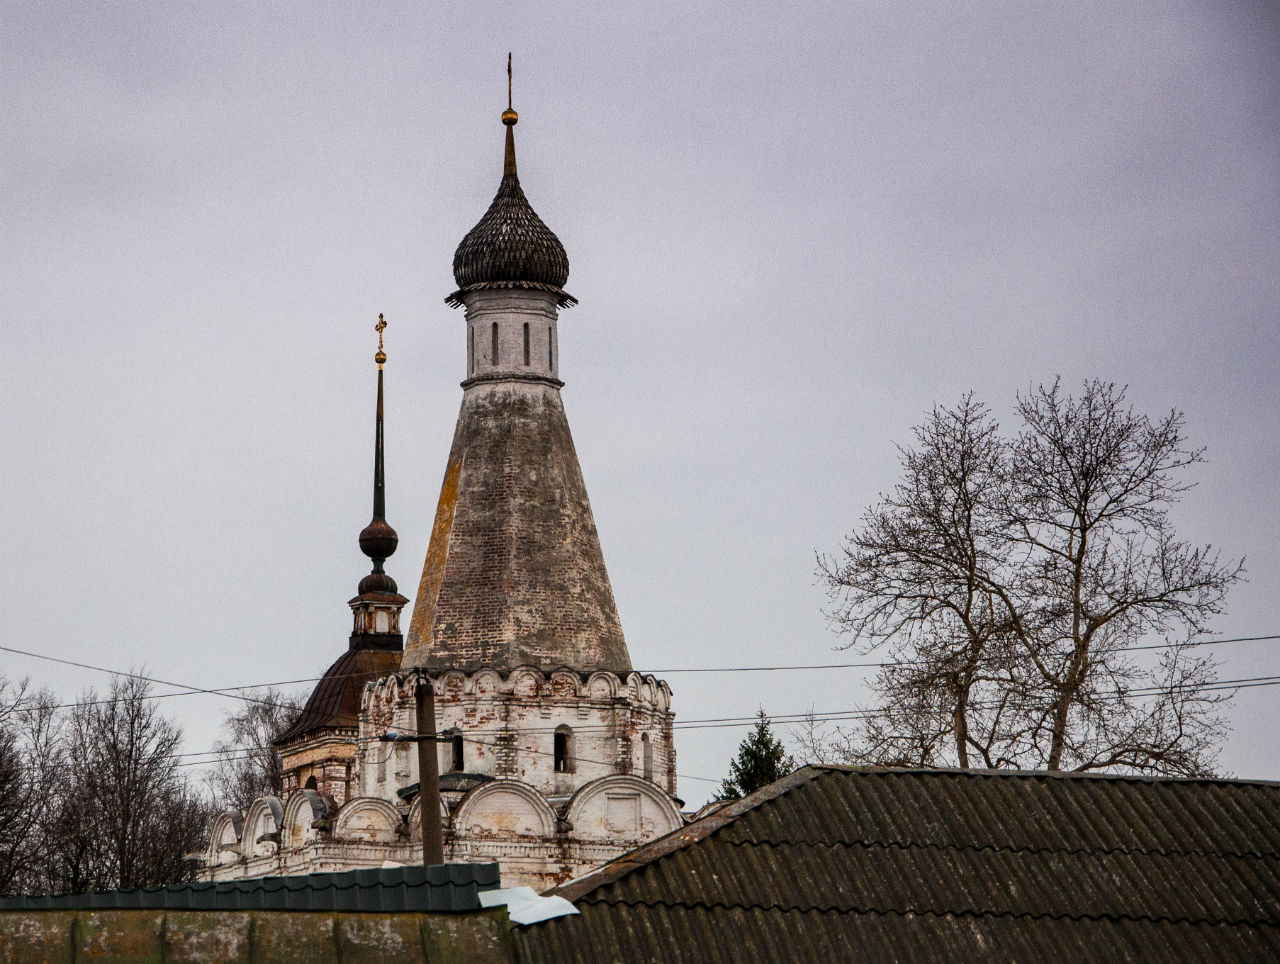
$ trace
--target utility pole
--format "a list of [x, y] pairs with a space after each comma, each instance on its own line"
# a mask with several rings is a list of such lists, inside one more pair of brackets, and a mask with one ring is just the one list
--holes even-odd
[[424, 866], [444, 864], [442, 827], [440, 817], [439, 766], [433, 683], [425, 672], [419, 671], [415, 691], [420, 809]]

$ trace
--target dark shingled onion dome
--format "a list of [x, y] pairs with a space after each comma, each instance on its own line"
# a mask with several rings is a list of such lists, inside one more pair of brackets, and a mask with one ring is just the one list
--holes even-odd
[[522, 191], [516, 169], [513, 128], [518, 119], [515, 110], [507, 109], [502, 116], [506, 131], [504, 174], [497, 193], [487, 212], [456, 248], [453, 264], [454, 278], [460, 289], [445, 300], [456, 307], [461, 303], [460, 295], [469, 291], [499, 288], [522, 288], [548, 291], [555, 294], [561, 308], [577, 302], [562, 289], [568, 278], [569, 267], [567, 255], [561, 242], [534, 211]]

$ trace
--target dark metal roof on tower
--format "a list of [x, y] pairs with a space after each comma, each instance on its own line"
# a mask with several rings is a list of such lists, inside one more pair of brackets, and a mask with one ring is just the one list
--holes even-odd
[[557, 295], [561, 308], [577, 302], [562, 289], [570, 273], [567, 255], [561, 242], [534, 211], [525, 196], [518, 180], [513, 131], [519, 117], [512, 107], [510, 94], [511, 66], [508, 56], [509, 105], [502, 115], [502, 122], [506, 126], [504, 172], [497, 194], [483, 217], [465, 236], [454, 253], [453, 270], [459, 289], [445, 300], [455, 307], [461, 304], [460, 296], [468, 291], [490, 288], [523, 288], [549, 291]]

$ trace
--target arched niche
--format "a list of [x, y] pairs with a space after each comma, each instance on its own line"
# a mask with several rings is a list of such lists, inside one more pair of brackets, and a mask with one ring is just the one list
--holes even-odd
[[574, 794], [567, 808], [566, 817], [572, 828], [572, 835], [580, 840], [635, 844], [645, 842], [680, 828], [684, 821], [674, 802], [654, 784], [632, 775], [611, 775], [588, 782]]
[[541, 693], [543, 680], [541, 672], [535, 669], [527, 667], [521, 667], [513, 671], [511, 675], [512, 690], [516, 696], [529, 697], [536, 697]]
[[[414, 798], [408, 816], [409, 840], [420, 845], [422, 841], [421, 806], [422, 796], [420, 794]], [[448, 810], [442, 798], [440, 804], [440, 819], [443, 827], [447, 827], [449, 823]]]
[[305, 842], [313, 821], [327, 817], [330, 812], [330, 801], [314, 790], [302, 789], [291, 794], [285, 804], [283, 816], [281, 841], [283, 848], [290, 849], [302, 846]]
[[360, 797], [349, 801], [340, 808], [335, 823], [335, 837], [367, 842], [395, 843], [400, 839], [399, 830], [402, 820], [400, 813], [387, 801], [370, 797]]
[[470, 691], [477, 695], [487, 696], [497, 694], [501, 688], [501, 678], [496, 672], [490, 669], [483, 669], [476, 672], [471, 679], [470, 686]]
[[573, 698], [578, 696], [579, 680], [576, 674], [569, 671], [557, 670], [551, 674], [550, 683], [550, 690], [553, 697], [558, 698]]
[[671, 705], [671, 692], [669, 686], [663, 681], [658, 681], [655, 687], [655, 702], [659, 710], [665, 712], [669, 710]]
[[598, 670], [589, 677], [586, 687], [586, 694], [590, 697], [600, 699], [612, 698], [618, 694], [619, 680], [614, 674]]
[[639, 702], [640, 699], [641, 687], [643, 683], [642, 677], [637, 672], [631, 672], [626, 679], [626, 695], [631, 702]]
[[255, 800], [249, 807], [244, 820], [241, 849], [245, 856], [259, 856], [273, 853], [278, 850], [283, 814], [283, 805], [279, 798], [274, 796], [264, 796]]
[[476, 839], [491, 836], [526, 836], [546, 839], [555, 835], [556, 817], [546, 799], [531, 786], [515, 780], [496, 780], [477, 787], [464, 796], [453, 818], [454, 831], [461, 837]]
[[467, 678], [461, 671], [447, 671], [436, 682], [436, 690], [442, 700], [454, 702], [459, 701], [465, 693], [467, 686]]
[[211, 866], [235, 862], [241, 855], [241, 833], [244, 823], [242, 815], [236, 811], [226, 811], [215, 818], [211, 830], [207, 862]]

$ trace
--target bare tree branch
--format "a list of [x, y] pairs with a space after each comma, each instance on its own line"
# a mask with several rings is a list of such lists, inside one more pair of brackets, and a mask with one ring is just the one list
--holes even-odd
[[[968, 394], [952, 409], [937, 407], [915, 431], [914, 445], [900, 450], [904, 479], [869, 510], [835, 557], [819, 556], [817, 569], [829, 592], [831, 622], [865, 651], [888, 645], [896, 661], [877, 675], [878, 712], [854, 731], [834, 735], [828, 753], [859, 762], [1062, 769], [1114, 769], [1199, 775], [1210, 771], [1225, 729], [1217, 707], [1231, 695], [1203, 689], [1216, 680], [1213, 662], [1176, 648], [1158, 665], [1139, 665], [1122, 648], [1143, 634], [1156, 633], [1190, 642], [1222, 612], [1227, 589], [1243, 575], [1243, 562], [1223, 563], [1214, 549], [1177, 541], [1168, 510], [1193, 485], [1179, 473], [1204, 459], [1202, 450], [1187, 447], [1179, 411], [1153, 421], [1125, 404], [1125, 389], [1094, 380], [1073, 398], [1056, 381], [1017, 398], [1020, 431], [1006, 439], [985, 407]], [[819, 752], [811, 729], [801, 752]]]

